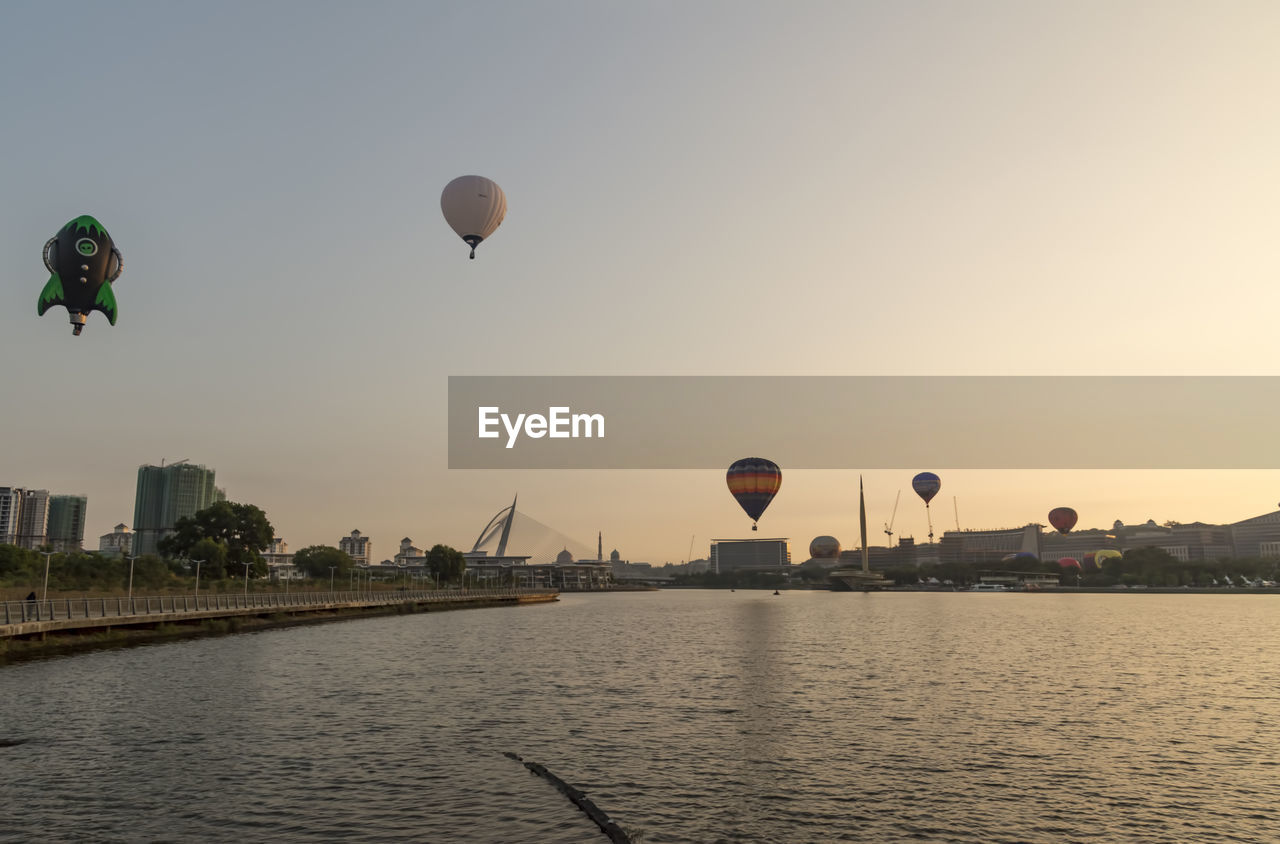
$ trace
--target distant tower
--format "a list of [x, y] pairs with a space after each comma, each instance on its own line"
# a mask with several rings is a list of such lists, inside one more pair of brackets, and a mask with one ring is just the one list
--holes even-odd
[[178, 519], [191, 516], [218, 501], [225, 500], [225, 493], [215, 487], [215, 471], [202, 465], [191, 464], [184, 459], [163, 466], [143, 465], [138, 468], [136, 489], [133, 532], [134, 542], [133, 553], [137, 555], [156, 554], [160, 540], [172, 533]]
[[603, 561], [602, 540], [602, 531], [598, 533], [598, 546], [597, 561]]
[[79, 495], [51, 495], [49, 501], [47, 540], [56, 551], [69, 552], [78, 552], [83, 550], [84, 527], [84, 519], [87, 506], [87, 496]]

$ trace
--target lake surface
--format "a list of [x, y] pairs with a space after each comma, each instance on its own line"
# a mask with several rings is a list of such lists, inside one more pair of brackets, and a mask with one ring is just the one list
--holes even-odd
[[502, 753], [516, 752], [582, 789], [638, 842], [1173, 842], [1276, 841], [1280, 835], [1280, 595], [1108, 595], [668, 591], [564, 596], [559, 604], [371, 619], [93, 653], [0, 668], [0, 738], [25, 742], [0, 749], [0, 840], [590, 842], [606, 839], [564, 796]]

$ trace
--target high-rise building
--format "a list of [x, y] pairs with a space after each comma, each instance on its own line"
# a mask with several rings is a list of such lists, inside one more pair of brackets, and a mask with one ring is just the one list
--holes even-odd
[[372, 556], [372, 542], [370, 538], [363, 536], [359, 530], [353, 530], [349, 536], [340, 538], [339, 549], [349, 555], [357, 565], [370, 565], [374, 563]]
[[35, 549], [46, 544], [49, 510], [49, 490], [29, 490], [22, 490], [16, 542], [20, 548]]
[[21, 508], [23, 489], [5, 486], [0, 488], [0, 544], [16, 545], [17, 541], [18, 525]]
[[52, 495], [49, 500], [47, 529], [48, 541], [54, 551], [65, 552], [77, 552], [83, 550], [84, 527], [87, 504], [87, 496], [79, 495]]
[[160, 540], [171, 533], [178, 519], [191, 516], [218, 501], [225, 500], [225, 494], [215, 487], [215, 470], [182, 461], [167, 466], [142, 465], [138, 470], [135, 504], [133, 554], [156, 554]]

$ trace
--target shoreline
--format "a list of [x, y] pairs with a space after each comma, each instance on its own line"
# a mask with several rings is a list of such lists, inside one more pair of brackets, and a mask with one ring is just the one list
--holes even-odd
[[525, 595], [506, 597], [484, 597], [473, 600], [435, 603], [413, 601], [362, 607], [342, 607], [293, 612], [272, 608], [263, 612], [220, 617], [186, 619], [158, 616], [154, 622], [65, 631], [49, 630], [26, 637], [0, 638], [0, 666], [64, 655], [165, 642], [328, 623], [365, 618], [499, 607], [515, 607], [559, 601], [559, 593], [543, 595]]

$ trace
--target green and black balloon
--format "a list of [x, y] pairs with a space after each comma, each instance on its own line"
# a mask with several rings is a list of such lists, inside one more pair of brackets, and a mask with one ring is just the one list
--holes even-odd
[[118, 309], [111, 285], [123, 271], [122, 256], [104, 227], [93, 216], [83, 215], [69, 222], [44, 245], [43, 260], [51, 275], [40, 295], [37, 314], [42, 315], [52, 306], [64, 306], [68, 312], [75, 336], [80, 334], [90, 312], [96, 310], [102, 312], [113, 326], [117, 321]]

